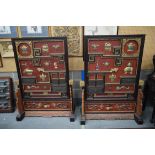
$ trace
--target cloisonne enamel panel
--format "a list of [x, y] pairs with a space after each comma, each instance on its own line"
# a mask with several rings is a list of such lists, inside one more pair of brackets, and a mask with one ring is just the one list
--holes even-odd
[[[125, 35], [123, 36], [85, 36], [84, 50], [85, 56], [85, 85], [86, 83], [85, 92], [85, 101], [93, 100], [92, 101], [102, 100], [106, 100], [110, 101], [111, 100], [115, 101], [122, 100], [130, 101], [132, 100], [136, 100], [137, 97], [138, 85], [142, 57], [145, 35]], [[88, 109], [88, 106], [85, 107]]]
[[22, 95], [22, 96], [25, 101], [38, 99], [40, 100], [65, 99], [69, 98], [69, 83], [67, 51], [67, 41], [65, 37], [61, 37], [57, 38], [29, 38], [17, 39], [13, 39], [13, 43], [16, 61], [17, 68], [18, 70], [19, 82]]

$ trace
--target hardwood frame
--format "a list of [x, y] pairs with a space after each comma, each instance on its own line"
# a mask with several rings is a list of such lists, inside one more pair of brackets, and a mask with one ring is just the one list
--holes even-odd
[[[84, 39], [84, 59], [85, 77], [85, 86], [82, 90], [82, 109], [81, 120], [81, 124], [85, 124], [85, 120], [88, 119], [135, 119], [135, 120], [138, 124], [142, 124], [143, 122], [140, 116], [140, 112], [137, 112], [137, 109], [141, 110], [139, 109], [143, 107], [141, 106], [140, 106], [142, 101], [141, 88], [140, 90], [138, 89], [139, 85], [139, 80], [141, 67], [143, 51], [145, 38], [145, 35], [106, 35], [104, 36], [85, 36]], [[85, 104], [89, 102], [94, 102], [99, 103], [97, 102], [102, 102], [103, 104], [107, 102], [105, 97], [105, 100], [100, 100], [100, 101], [93, 99], [95, 100], [87, 100], [87, 89], [86, 89], [88, 85], [88, 63], [89, 59], [88, 48], [88, 39], [101, 39], [119, 39], [128, 38], [126, 39], [135, 38], [141, 38], [141, 44], [140, 48], [138, 64], [136, 77], [135, 88], [134, 99], [132, 100], [136, 105], [136, 107], [135, 112], [126, 114], [116, 113], [112, 114], [108, 113], [96, 113], [98, 112], [89, 113], [89, 114], [85, 112]], [[120, 98], [114, 100], [112, 101], [111, 99], [111, 102], [115, 102], [116, 101], [122, 103], [126, 100], [125, 99], [123, 100]], [[126, 101], [129, 101], [127, 98]], [[110, 103], [110, 100], [109, 101]]]
[[[72, 89], [72, 85], [69, 84], [69, 76], [68, 61], [67, 42], [67, 38], [65, 37], [53, 37], [37, 38], [31, 37], [33, 38], [24, 38], [12, 39], [14, 52], [15, 53], [15, 57], [18, 74], [19, 80], [19, 86], [17, 92], [16, 91], [17, 105], [18, 111], [19, 113], [16, 118], [17, 121], [21, 121], [24, 117], [25, 116], [64, 116], [70, 117], [70, 121], [74, 121], [74, 112], [75, 106], [74, 108], [73, 98], [72, 93], [73, 95]], [[66, 74], [67, 92], [67, 98], [59, 98], [61, 97], [55, 98], [41, 98], [41, 97], [36, 99], [32, 98], [28, 99], [23, 99], [23, 95], [22, 80], [20, 72], [20, 67], [18, 61], [18, 57], [16, 49], [16, 41], [31, 41], [48, 40], [55, 41], [60, 40], [64, 41], [64, 52], [65, 50], [64, 56], [66, 72], [65, 74]], [[36, 102], [40, 101], [43, 105], [47, 101], [49, 105], [54, 103], [56, 104], [60, 102], [64, 104], [68, 102], [70, 108], [66, 110], [55, 110], [51, 108], [50, 110], [44, 109], [46, 110], [40, 110], [38, 109], [34, 110], [26, 109], [24, 102], [30, 102], [28, 101], [32, 101]]]

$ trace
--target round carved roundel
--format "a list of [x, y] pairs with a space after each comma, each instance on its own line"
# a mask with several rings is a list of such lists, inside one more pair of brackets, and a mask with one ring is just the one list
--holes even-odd
[[21, 43], [20, 45], [19, 43], [18, 50], [18, 54], [21, 56], [25, 56], [23, 57], [27, 56], [30, 56], [31, 54], [31, 50], [30, 46], [26, 43]]
[[124, 48], [124, 52], [128, 54], [133, 54], [137, 52], [138, 50], [138, 45], [137, 41], [133, 40], [130, 40], [126, 42]]

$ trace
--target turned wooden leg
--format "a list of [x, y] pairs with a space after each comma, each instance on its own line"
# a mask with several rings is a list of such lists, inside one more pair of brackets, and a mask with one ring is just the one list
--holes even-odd
[[136, 109], [136, 114], [135, 112], [134, 118], [137, 124], [143, 124], [142, 113], [142, 103], [143, 95], [142, 90], [140, 87], [138, 90], [137, 104]]
[[18, 115], [16, 117], [17, 122], [18, 121], [22, 121], [25, 116], [25, 113], [23, 104], [21, 94], [20, 89], [18, 89], [16, 95], [16, 102], [18, 111]]

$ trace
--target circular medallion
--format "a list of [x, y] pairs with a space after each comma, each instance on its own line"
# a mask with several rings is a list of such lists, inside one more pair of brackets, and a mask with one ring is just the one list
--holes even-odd
[[133, 40], [130, 40], [126, 42], [124, 48], [124, 52], [128, 54], [133, 54], [137, 52], [138, 50], [138, 45], [137, 41]]
[[30, 46], [26, 43], [23, 43], [19, 44], [18, 48], [18, 52], [20, 56], [25, 57], [26, 55], [26, 57], [31, 55], [31, 50]]

